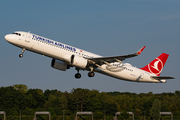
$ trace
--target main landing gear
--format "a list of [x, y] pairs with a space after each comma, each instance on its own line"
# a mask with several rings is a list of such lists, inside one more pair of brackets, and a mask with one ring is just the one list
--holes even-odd
[[88, 75], [90, 77], [94, 77], [95, 73], [93, 72], [89, 72]]
[[75, 75], [76, 80], [77, 79], [81, 78], [81, 74], [79, 72], [79, 68], [76, 68], [76, 69], [78, 73], [76, 74]]
[[95, 73], [92, 71], [94, 70], [93, 66], [91, 66], [89, 67], [91, 71], [88, 73], [89, 78], [90, 77], [94, 77]]
[[75, 78], [77, 79], [81, 78], [81, 74], [80, 73], [76, 73], [78, 74], [75, 74]]
[[[76, 69], [78, 73], [75, 74], [75, 78], [78, 79], [82, 78], [81, 77], [81, 74], [79, 72], [79, 68], [76, 68]], [[93, 72], [89, 72], [88, 75], [90, 77], [94, 77], [95, 73]]]
[[22, 58], [23, 56], [24, 51], [25, 53], [25, 48], [23, 48], [21, 54], [19, 54], [19, 57]]

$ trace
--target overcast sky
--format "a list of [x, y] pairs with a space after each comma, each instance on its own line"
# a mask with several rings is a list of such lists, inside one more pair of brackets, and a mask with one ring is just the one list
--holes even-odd
[[[16, 84], [24, 84], [28, 86], [28, 88], [38, 88], [43, 90], [50, 89], [57, 89], [63, 92], [66, 91], [70, 92], [74, 88], [96, 89], [100, 91], [109, 92], [116, 91], [123, 92], [146, 93], [151, 92], [155, 93], [174, 92], [180, 89], [179, 71], [180, 67], [179, 63], [180, 57], [180, 0], [110, 0], [75, 0], [64, 1], [56, 0], [52, 1], [36, 0], [28, 0], [30, 1], [18, 0], [14, 1], [10, 0], [0, 0], [0, 53], [1, 57], [0, 68], [0, 87], [4, 87]], [[122, 62], [127, 62], [139, 68], [143, 67], [164, 52], [170, 55], [168, 59], [161, 75], [164, 76], [174, 76], [176, 80], [169, 80], [165, 83], [158, 84], [154, 83], [139, 83], [120, 80], [107, 76], [96, 73], [95, 77], [91, 78], [87, 76], [88, 71], [80, 71], [82, 78], [77, 80], [73, 77], [77, 71], [73, 67], [65, 72], [54, 69], [50, 66], [52, 58], [50, 58], [27, 51], [25, 51], [23, 59], [17, 56], [21, 53], [21, 49], [14, 46], [5, 41], [4, 36], [15, 31], [29, 31], [35, 34], [73, 46], [97, 54], [104, 56], [113, 56], [130, 54], [135, 52], [145, 45], [146, 47], [140, 56], [128, 59]]]

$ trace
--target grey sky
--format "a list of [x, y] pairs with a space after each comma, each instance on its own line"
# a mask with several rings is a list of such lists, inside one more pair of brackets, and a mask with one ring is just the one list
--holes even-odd
[[[70, 1], [45, 1], [41, 0], [37, 1], [34, 0], [28, 1], [19, 0], [15, 1], [5, 0], [7, 1], [0, 1], [0, 36], [1, 40], [0, 49], [1, 58], [0, 67], [1, 65], [0, 72], [1, 76], [0, 83], [0, 87], [4, 87], [16, 84], [24, 84], [28, 86], [28, 88], [38, 88], [43, 90], [50, 89], [57, 89], [61, 91], [66, 91], [70, 92], [73, 88], [79, 88], [96, 89], [100, 91], [110, 92], [111, 91], [144, 93], [151, 92], [156, 93], [169, 92], [173, 92], [176, 90], [180, 90], [179, 71], [180, 47], [180, 1], [176, 0], [161, 0], [157, 1], [153, 0], [117, 0], [111, 1], [105, 0], [101, 1], [93, 0], [82, 1], [84, 0]], [[167, 83], [163, 84], [138, 83], [123, 81], [96, 73], [95, 77], [91, 78], [87, 76], [88, 71], [81, 71], [82, 77], [79, 81], [73, 77], [76, 72], [74, 68], [70, 69], [65, 72], [56, 70], [50, 67], [51, 59], [28, 51], [26, 51], [23, 58], [21, 60], [18, 56], [21, 51], [21, 49], [14, 46], [5, 41], [4, 36], [17, 30], [31, 32], [35, 34], [55, 40], [78, 48], [104, 56], [112, 56], [129, 54], [135, 52], [145, 45], [146, 47], [142, 54], [140, 56], [126, 60], [125, 62], [131, 63], [132, 65], [140, 68], [143, 67], [163, 52], [170, 54], [161, 76], [174, 76], [176, 80], [168, 80]]]

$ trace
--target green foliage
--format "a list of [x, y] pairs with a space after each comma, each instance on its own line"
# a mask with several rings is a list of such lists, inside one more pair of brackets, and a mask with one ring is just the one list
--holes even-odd
[[[27, 86], [20, 84], [21, 85], [16, 85], [5, 87], [0, 87], [0, 111], [5, 111], [9, 119], [13, 119], [11, 117], [18, 119], [20, 112], [25, 118], [23, 119], [31, 119], [34, 117], [27, 117], [29, 116], [33, 116], [35, 111], [50, 111], [52, 116], [55, 116], [54, 119], [62, 119], [63, 111], [64, 109], [64, 115], [69, 117], [69, 119], [74, 119], [75, 115], [77, 111], [92, 111], [94, 114], [94, 118], [103, 120], [105, 115], [107, 120], [112, 120], [115, 113], [119, 111], [119, 112], [124, 111], [134, 112], [136, 119], [141, 119], [145, 115], [147, 119], [150, 119], [150, 110], [153, 117], [156, 114], [152, 112], [155, 111], [157, 107], [155, 107], [158, 102], [154, 102], [158, 99], [161, 104], [161, 112], [172, 112], [176, 117], [180, 116], [180, 91], [175, 91], [175, 93], [171, 93], [153, 94], [152, 92], [146, 93], [142, 93], [138, 94], [126, 92], [125, 93], [117, 92], [100, 92], [97, 90], [91, 90], [80, 88], [73, 89], [70, 93], [66, 92], [62, 92], [57, 90], [45, 90], [44, 92], [40, 89], [27, 89]], [[126, 119], [121, 116], [118, 116], [124, 119]], [[129, 119], [132, 117], [130, 115]]]
[[103, 112], [99, 111], [95, 112], [93, 114], [94, 119], [99, 120], [103, 119], [105, 116], [105, 114]]
[[24, 97], [24, 93], [20, 92], [22, 91], [16, 90], [12, 87], [11, 86], [9, 87], [5, 87], [7, 88], [1, 87], [0, 90], [0, 110], [8, 112], [6, 113], [8, 114], [12, 114], [14, 115], [19, 113], [17, 112], [23, 108], [23, 103], [24, 103], [23, 99]]
[[45, 102], [45, 96], [43, 95], [43, 91], [39, 89], [29, 89], [26, 93], [24, 98], [25, 104], [27, 107], [34, 109], [36, 109], [40, 107], [41, 108], [43, 108], [43, 106]]
[[140, 109], [135, 109], [134, 113], [136, 116], [140, 116], [142, 113]]
[[44, 105], [44, 109], [51, 112], [51, 114], [53, 114], [57, 115], [62, 114], [62, 110], [67, 110], [68, 102], [65, 96], [62, 92], [58, 91], [53, 94], [55, 95], [49, 95], [49, 97], [45, 104]]
[[23, 115], [33, 115], [35, 111], [33, 109], [26, 107], [22, 112]]
[[121, 112], [121, 113], [118, 117], [119, 120], [127, 120], [129, 117], [129, 113], [128, 113], [125, 111]]
[[150, 113], [152, 117], [156, 120], [159, 120], [160, 119], [161, 105], [160, 101], [158, 99], [154, 99], [156, 100], [154, 101], [151, 109], [150, 108]]
[[87, 108], [88, 104], [90, 100], [90, 90], [86, 89], [78, 88], [77, 89], [73, 89], [71, 92], [70, 99], [69, 97], [69, 102], [72, 102], [72, 104], [70, 104], [71, 106], [75, 108], [76, 109], [71, 109], [75, 111], [77, 110], [78, 111], [85, 111]]
[[25, 85], [21, 84], [17, 84], [13, 86], [15, 90], [18, 90], [24, 93], [26, 93], [28, 89], [29, 88]]

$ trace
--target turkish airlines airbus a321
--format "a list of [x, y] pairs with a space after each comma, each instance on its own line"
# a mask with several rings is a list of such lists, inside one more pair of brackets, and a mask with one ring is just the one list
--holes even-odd
[[75, 74], [75, 78], [81, 78], [81, 73], [80, 75], [79, 70], [85, 70], [89, 71], [88, 76], [90, 77], [94, 77], [95, 73], [93, 72], [96, 72], [110, 76], [118, 79], [130, 81], [135, 82], [161, 83], [165, 83], [167, 79], [174, 79], [173, 77], [161, 76], [160, 75], [164, 66], [169, 55], [165, 53], [163, 53], [143, 68], [137, 68], [128, 63], [122, 63], [123, 60], [140, 55], [143, 50], [144, 50], [145, 46], [140, 49], [140, 50], [133, 54], [119, 56], [105, 57], [82, 50], [53, 40], [33, 34], [29, 32], [16, 31], [15, 33], [9, 34], [5, 36], [6, 41], [18, 47], [22, 48], [22, 53], [18, 56], [21, 58], [23, 57], [23, 53], [27, 50], [52, 58], [51, 66], [56, 69], [63, 71], [65, 71], [71, 67], [75, 67], [77, 71], [77, 74]]

